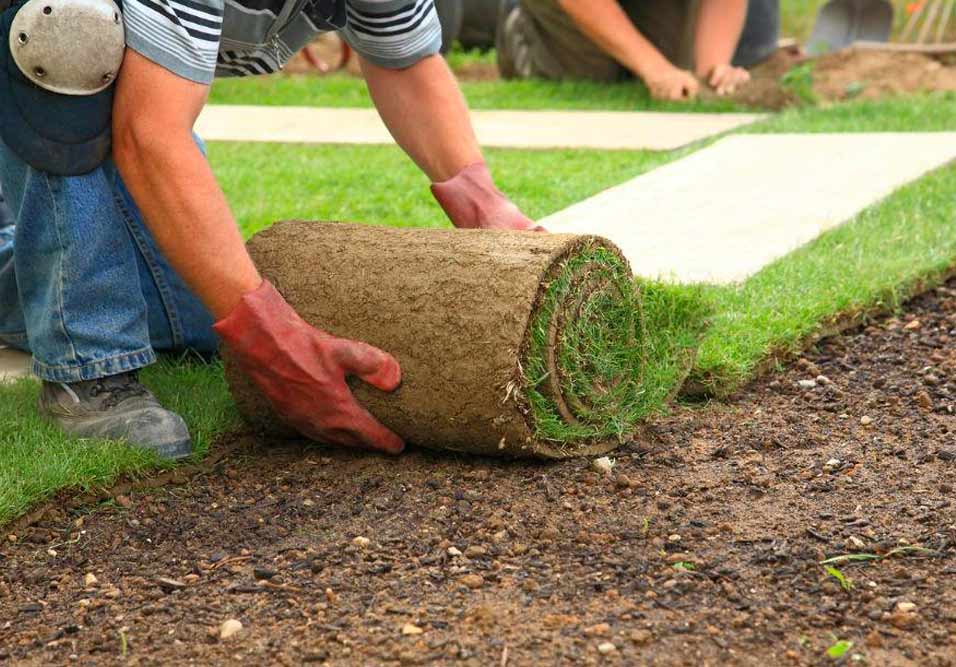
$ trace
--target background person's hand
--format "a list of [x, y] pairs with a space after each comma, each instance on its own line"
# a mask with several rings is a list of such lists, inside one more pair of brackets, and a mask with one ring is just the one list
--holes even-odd
[[694, 99], [699, 91], [699, 82], [693, 73], [676, 67], [669, 63], [665, 63], [640, 75], [654, 99], [664, 101], [681, 101]]
[[715, 90], [717, 94], [721, 96], [732, 94], [741, 86], [750, 81], [751, 77], [750, 73], [744, 68], [736, 67], [729, 64], [722, 64], [714, 67], [707, 77], [708, 85]]
[[394, 357], [367, 344], [335, 337], [306, 323], [267, 280], [259, 288], [244, 295], [238, 306], [214, 327], [240, 367], [258, 386], [281, 419], [307, 437], [324, 443], [398, 454], [405, 448], [401, 438], [379, 422], [357, 402], [346, 381], [351, 375], [383, 391], [394, 391], [401, 384], [401, 368]]

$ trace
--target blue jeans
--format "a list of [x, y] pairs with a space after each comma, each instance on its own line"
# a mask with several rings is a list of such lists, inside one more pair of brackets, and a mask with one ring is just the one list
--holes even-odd
[[211, 327], [212, 317], [160, 253], [112, 160], [85, 176], [63, 178], [30, 168], [0, 141], [0, 186], [13, 220], [0, 218], [0, 342], [32, 353], [34, 373], [43, 380], [61, 382], [89, 380], [138, 369], [155, 362], [157, 351], [194, 351], [205, 356], [214, 353], [219, 342]]

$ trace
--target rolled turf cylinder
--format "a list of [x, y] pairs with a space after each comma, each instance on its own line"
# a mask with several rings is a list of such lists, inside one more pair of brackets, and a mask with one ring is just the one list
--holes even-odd
[[[354, 380], [350, 382], [357, 398], [372, 414], [410, 443], [426, 447], [504, 456], [555, 458], [604, 453], [626, 441], [649, 406], [641, 381], [644, 363], [640, 294], [636, 289], [627, 260], [613, 244], [599, 237], [509, 232], [441, 230], [406, 230], [353, 224], [289, 221], [257, 234], [247, 245], [257, 266], [307, 322], [341, 337], [364, 341], [394, 354], [403, 368], [403, 384], [390, 395]], [[230, 362], [225, 351], [227, 377], [242, 415], [253, 425], [274, 435], [291, 435], [278, 422], [262, 395]]]

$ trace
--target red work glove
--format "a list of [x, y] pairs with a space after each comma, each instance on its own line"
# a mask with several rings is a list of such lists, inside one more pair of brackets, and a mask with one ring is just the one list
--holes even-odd
[[355, 400], [346, 382], [347, 376], [354, 376], [383, 391], [394, 391], [401, 383], [401, 371], [398, 363], [392, 356], [369, 345], [332, 336], [307, 324], [267, 280], [259, 288], [246, 294], [229, 315], [215, 324], [214, 328], [234, 356], [242, 371], [248, 375], [265, 395], [278, 415], [305, 436], [324, 443], [376, 450], [392, 454], [399, 454], [405, 446], [399, 437], [381, 424]]
[[496, 188], [486, 164], [482, 162], [477, 162], [466, 167], [456, 175], [447, 181], [432, 184], [431, 191], [454, 225], [459, 228], [472, 229], [525, 230], [542, 232], [546, 231], [524, 215], [517, 206]]

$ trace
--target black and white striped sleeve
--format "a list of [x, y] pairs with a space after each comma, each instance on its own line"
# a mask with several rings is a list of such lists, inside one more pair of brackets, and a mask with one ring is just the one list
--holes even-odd
[[397, 69], [410, 66], [424, 58], [439, 52], [442, 44], [441, 28], [433, 0], [347, 0], [347, 24], [342, 34], [348, 43], [366, 59], [380, 66]]
[[214, 77], [221, 36], [224, 0], [125, 0], [123, 6], [127, 45], [145, 57], [181, 77], [203, 84], [210, 84]]

